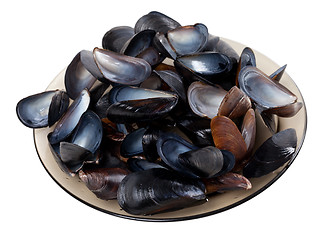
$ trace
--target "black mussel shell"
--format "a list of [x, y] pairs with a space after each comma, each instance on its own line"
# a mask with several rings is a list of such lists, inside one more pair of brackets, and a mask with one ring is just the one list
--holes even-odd
[[206, 146], [208, 147], [201, 148], [194, 150], [189, 151], [178, 155], [178, 159], [179, 163], [190, 171], [197, 176], [203, 178], [207, 178], [212, 177], [218, 174], [222, 170], [224, 163], [224, 159], [223, 155], [219, 149], [213, 146]]
[[177, 58], [177, 54], [176, 53], [172, 48], [165, 35], [165, 34], [158, 32], [157, 32], [153, 40], [153, 45], [162, 55], [175, 60]]
[[157, 150], [157, 151], [163, 162], [168, 165], [172, 169], [189, 177], [197, 177], [197, 175], [191, 172], [187, 167], [183, 166], [179, 160], [178, 161], [178, 156], [181, 154], [189, 151], [198, 149], [198, 148], [181, 137], [180, 136], [173, 133], [165, 133], [161, 134], [156, 144]]
[[94, 61], [93, 55], [91, 51], [82, 50], [74, 57], [72, 61], [68, 66], [65, 73], [65, 88], [68, 94], [71, 99], [75, 99], [80, 93], [85, 88], [89, 90], [93, 85], [97, 79], [97, 77], [102, 78], [100, 73]]
[[32, 128], [40, 128], [44, 127], [51, 126], [65, 113], [68, 107], [69, 103], [69, 99], [67, 94], [63, 91], [57, 90], [48, 91], [29, 96], [19, 101], [16, 107], [16, 112], [19, 119], [25, 126]]
[[165, 98], [154, 98], [137, 100], [133, 100], [117, 102], [113, 104], [108, 108], [107, 113], [107, 118], [116, 123], [128, 123], [150, 121], [163, 117], [168, 113], [174, 108], [178, 101], [178, 97], [169, 97]]
[[128, 168], [133, 172], [146, 170], [156, 168], [165, 168], [165, 167], [157, 163], [147, 161], [147, 160], [142, 159], [135, 157], [131, 158], [129, 158], [127, 162]]
[[160, 70], [158, 71], [154, 70], [153, 72], [159, 76], [161, 80], [165, 82], [180, 98], [182, 101], [187, 102], [186, 91], [185, 86], [184, 88], [184, 83], [180, 76], [175, 72], [170, 70]]
[[181, 26], [178, 22], [167, 16], [159, 12], [155, 11], [152, 11], [147, 14], [141, 17], [136, 23], [134, 28], [136, 33], [137, 33], [144, 30], [149, 29], [153, 30], [157, 32], [166, 33], [170, 30], [174, 29]]
[[69, 107], [68, 109], [56, 125], [53, 131], [49, 134], [48, 139], [51, 144], [54, 144], [59, 142], [63, 140], [70, 135], [78, 123], [82, 115], [88, 108], [90, 101], [90, 96], [88, 90], [84, 89], [80, 94]]
[[157, 128], [149, 126], [147, 129], [144, 133], [142, 137], [142, 141], [143, 153], [145, 157], [148, 161], [152, 161], [152, 162], [156, 161], [159, 157], [157, 150], [156, 144], [158, 139], [160, 136], [161, 132], [162, 131]]
[[102, 47], [105, 49], [113, 51], [119, 53], [124, 45], [134, 34], [134, 30], [132, 27], [126, 26], [119, 26], [111, 29], [107, 32], [105, 34], [103, 37], [102, 42]]
[[159, 90], [161, 89], [163, 84], [161, 78], [154, 72], [156, 71], [152, 71], [151, 75], [144, 81], [140, 84], [140, 87], [143, 88], [155, 90]]
[[206, 44], [203, 49], [203, 51], [215, 51], [216, 48], [218, 43], [219, 43], [220, 39], [219, 37], [211, 34], [208, 35], [208, 40]]
[[152, 67], [155, 67], [162, 62], [165, 58], [166, 57], [160, 54], [160, 53], [155, 47], [151, 46], [149, 47], [136, 56], [138, 58], [140, 58], [144, 60], [149, 63]]
[[237, 63], [239, 59], [239, 56], [237, 52], [225, 41], [221, 39], [220, 39], [215, 47], [213, 51], [220, 53], [224, 55], [225, 55], [230, 58], [233, 63]]
[[210, 119], [198, 118], [185, 118], [187, 119], [178, 120], [177, 125], [181, 131], [182, 131], [186, 134], [188, 138], [190, 138], [194, 145], [199, 146], [199, 147], [206, 146], [214, 145], [214, 144], [211, 132], [210, 124], [211, 120]]
[[90, 161], [94, 160], [93, 155], [90, 151], [80, 146], [73, 143], [67, 142], [60, 142], [60, 155], [61, 159], [67, 166], [72, 172], [76, 172], [80, 169], [81, 169], [85, 161]]
[[226, 90], [231, 88], [235, 84], [234, 82], [235, 78], [231, 76], [234, 69], [234, 64], [228, 56], [215, 52], [201, 52], [190, 55], [183, 56], [178, 58], [173, 62], [177, 70], [182, 76], [182, 77], [187, 79], [191, 82], [196, 81], [201, 81], [212, 84], [218, 84], [222, 86]]
[[258, 148], [249, 162], [245, 167], [243, 171], [244, 176], [248, 178], [256, 177], [260, 177], [269, 173], [279, 168], [293, 157], [296, 149], [297, 141], [296, 131], [292, 128], [288, 128], [288, 129], [278, 132], [268, 139]]
[[138, 129], [132, 132], [127, 135], [126, 136], [122, 142], [120, 152], [122, 156], [127, 158], [138, 155], [143, 153], [143, 147], [142, 142], [143, 136], [146, 131], [146, 129], [144, 128], [138, 128]]
[[134, 57], [138, 56], [139, 54], [148, 48], [152, 45], [153, 39], [156, 33], [154, 30], [144, 30], [142, 31], [137, 33], [129, 39], [122, 48], [121, 51], [122, 54]]
[[123, 179], [118, 189], [117, 196], [118, 203], [122, 209], [131, 214], [140, 215], [147, 215], [184, 208], [203, 203], [206, 201], [205, 190], [205, 186], [201, 181], [194, 179], [190, 179], [184, 178], [177, 174], [168, 170], [160, 168], [155, 168], [147, 170], [135, 172], [130, 174]]
[[105, 200], [116, 199], [117, 194], [117, 190], [122, 180], [130, 173], [127, 169], [117, 168], [98, 168], [100, 169], [84, 170], [79, 170], [79, 178], [85, 183], [89, 190], [90, 190], [99, 198]]

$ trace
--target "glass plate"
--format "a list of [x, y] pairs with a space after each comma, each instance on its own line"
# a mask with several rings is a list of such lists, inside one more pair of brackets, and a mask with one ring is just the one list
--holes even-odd
[[[296, 85], [289, 75], [285, 72], [280, 82], [294, 93], [298, 97], [298, 101], [304, 103], [302, 108], [293, 118], [278, 118], [278, 131], [290, 128], [295, 128], [298, 138], [296, 152], [293, 158], [283, 166], [271, 173], [259, 178], [250, 179], [253, 188], [249, 190], [238, 190], [225, 193], [208, 196], [208, 201], [204, 204], [175, 211], [171, 212], [157, 214], [150, 216], [137, 216], [129, 214], [120, 208], [116, 200], [105, 201], [98, 198], [93, 194], [77, 176], [71, 178], [63, 172], [59, 167], [49, 147], [47, 137], [48, 133], [52, 131], [52, 128], [45, 128], [33, 130], [34, 141], [37, 152], [42, 164], [48, 173], [59, 186], [72, 196], [89, 206], [109, 214], [125, 218], [149, 221], [174, 221], [191, 219], [206, 216], [224, 211], [234, 207], [256, 196], [276, 181], [288, 168], [294, 160], [299, 152], [305, 137], [307, 122], [306, 108], [301, 93]], [[266, 56], [253, 49], [256, 57], [257, 67], [269, 75], [280, 67]], [[256, 148], [272, 134], [264, 127], [262, 122], [257, 117], [257, 125]], [[47, 88], [47, 90], [56, 89], [65, 89], [64, 84], [65, 68], [54, 79]], [[240, 54], [246, 45], [244, 45], [228, 39], [223, 39], [227, 42]]]

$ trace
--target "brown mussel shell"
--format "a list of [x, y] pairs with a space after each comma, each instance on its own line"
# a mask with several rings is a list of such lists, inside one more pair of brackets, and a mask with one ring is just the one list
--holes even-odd
[[89, 190], [90, 190], [99, 198], [105, 200], [116, 199], [117, 194], [117, 190], [121, 181], [130, 173], [127, 169], [117, 168], [99, 168], [101, 169], [83, 170], [79, 170], [79, 178], [85, 183]]
[[231, 152], [235, 156], [236, 164], [243, 160], [247, 152], [247, 146], [242, 135], [241, 134], [238, 128], [232, 120], [224, 116], [215, 116], [211, 121], [211, 128], [213, 139], [215, 146], [221, 150], [226, 150]]

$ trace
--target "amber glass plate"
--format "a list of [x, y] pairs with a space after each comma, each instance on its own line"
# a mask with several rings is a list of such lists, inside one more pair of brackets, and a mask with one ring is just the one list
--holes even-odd
[[[208, 197], [208, 201], [204, 204], [175, 211], [147, 216], [138, 216], [129, 214], [120, 208], [116, 200], [111, 200], [107, 201], [99, 199], [90, 191], [86, 187], [80, 180], [78, 176], [70, 177], [63, 172], [59, 167], [49, 147], [47, 139], [47, 134], [53, 130], [51, 128], [35, 129], [33, 132], [36, 149], [40, 159], [43, 165], [49, 174], [67, 193], [89, 206], [109, 214], [125, 218], [149, 221], [172, 221], [192, 219], [218, 213], [227, 210], [240, 204], [254, 197], [270, 186], [273, 183], [284, 173], [295, 159], [302, 145], [305, 136], [307, 121], [307, 117], [305, 105], [300, 91], [290, 76], [285, 72], [280, 82], [294, 93], [298, 97], [298, 101], [303, 103], [303, 107], [293, 118], [278, 118], [278, 131], [290, 128], [295, 128], [298, 138], [296, 152], [292, 159], [283, 166], [271, 173], [259, 178], [250, 179], [252, 185], [252, 189], [246, 191], [242, 190], [233, 191], [222, 194], [213, 195]], [[269, 75], [280, 67], [270, 59], [262, 54], [253, 49], [256, 55], [257, 67]], [[256, 148], [270, 136], [270, 132], [265, 128], [260, 118], [257, 118], [257, 125]], [[64, 89], [64, 82], [65, 68], [50, 84], [47, 89]], [[226, 39], [224, 39], [240, 54], [245, 45]]]

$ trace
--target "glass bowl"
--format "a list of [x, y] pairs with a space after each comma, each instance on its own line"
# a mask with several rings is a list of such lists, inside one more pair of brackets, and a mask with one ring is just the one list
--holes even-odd
[[[204, 204], [175, 211], [157, 214], [149, 216], [138, 216], [130, 214], [121, 209], [116, 200], [101, 200], [94, 195], [77, 176], [73, 177], [69, 176], [60, 169], [50, 149], [47, 138], [48, 133], [52, 131], [52, 128], [33, 129], [33, 133], [36, 150], [43, 166], [56, 183], [69, 194], [87, 205], [101, 211], [112, 215], [135, 220], [154, 221], [175, 221], [184, 220], [202, 217], [221, 212], [232, 208], [254, 197], [263, 191], [275, 182], [289, 167], [295, 159], [300, 150], [305, 137], [307, 122], [307, 117], [305, 105], [300, 91], [290, 76], [285, 72], [280, 82], [294, 93], [298, 97], [298, 101], [303, 103], [303, 107], [294, 117], [288, 118], [278, 118], [278, 131], [293, 127], [296, 131], [298, 140], [295, 154], [291, 160], [278, 169], [260, 178], [251, 178], [252, 188], [249, 190], [237, 190], [215, 195], [208, 196], [208, 201]], [[256, 57], [257, 67], [264, 72], [269, 75], [280, 67], [270, 59], [252, 48]], [[257, 132], [255, 149], [257, 147], [271, 135], [258, 117], [257, 119]], [[65, 89], [64, 84], [65, 69], [63, 69], [48, 86], [46, 90], [57, 89]], [[227, 42], [240, 54], [246, 46], [237, 42], [227, 39], [223, 39]]]

